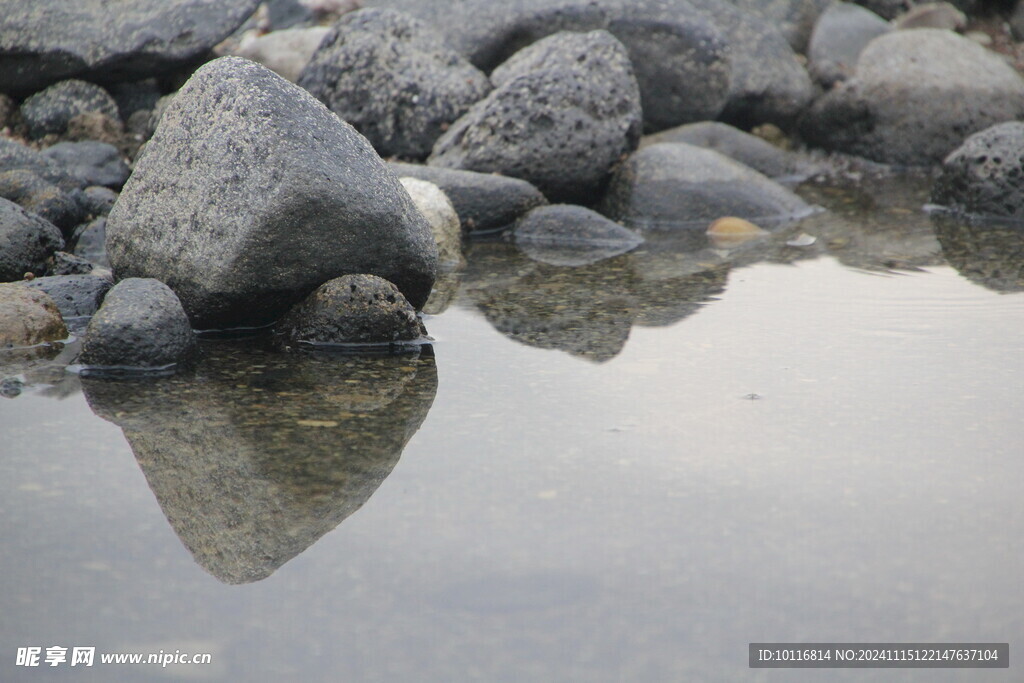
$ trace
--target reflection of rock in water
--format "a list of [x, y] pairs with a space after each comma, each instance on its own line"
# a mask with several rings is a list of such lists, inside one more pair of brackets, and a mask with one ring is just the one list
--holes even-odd
[[967, 279], [997, 292], [1024, 292], [1024, 225], [1018, 224], [988, 222], [975, 224], [960, 222], [946, 216], [934, 216], [934, 222], [937, 236], [948, 263]]
[[545, 349], [558, 349], [579, 357], [598, 362], [608, 361], [621, 351], [629, 334], [635, 312], [635, 304], [628, 286], [630, 271], [620, 257], [577, 268], [565, 268], [527, 260], [508, 245], [482, 244], [473, 249], [470, 268], [466, 274], [466, 295], [472, 299], [495, 329], [512, 339], [527, 345]]
[[361, 507], [393, 469], [405, 445], [424, 420], [436, 393], [437, 379], [434, 358], [410, 356], [368, 357], [267, 354], [256, 348], [257, 343], [204, 343], [205, 360], [192, 372], [164, 379], [130, 382], [83, 378], [83, 389], [94, 412], [122, 428], [156, 497], [172, 527], [200, 565], [226, 584], [263, 580]]
[[512, 339], [534, 347], [561, 350], [576, 356], [599, 362], [607, 361], [622, 351], [633, 324], [667, 325], [680, 320], [697, 311], [704, 302], [724, 288], [728, 269], [715, 254], [683, 251], [686, 246], [673, 241], [667, 248], [661, 239], [622, 256], [575, 268], [554, 266], [529, 260], [505, 244], [475, 244], [470, 256], [470, 266], [465, 275], [464, 296], [470, 300], [496, 329]]
[[828, 207], [829, 212], [810, 217], [801, 224], [801, 229], [818, 238], [819, 246], [848, 267], [875, 271], [912, 270], [944, 263], [931, 221], [921, 207], [928, 199], [931, 183], [930, 176], [908, 173], [903, 175], [868, 176], [857, 186], [836, 187], [804, 185], [801, 192], [808, 200]]

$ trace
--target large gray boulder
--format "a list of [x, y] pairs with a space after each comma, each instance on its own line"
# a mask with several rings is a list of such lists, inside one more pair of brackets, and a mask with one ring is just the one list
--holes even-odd
[[230, 34], [256, 10], [259, 0], [85, 0], [31, 0], [0, 0], [0, 92], [19, 93], [33, 92], [60, 80], [75, 77], [104, 82], [132, 80], [173, 70], [202, 55]]
[[200, 68], [173, 99], [107, 220], [107, 253], [117, 277], [156, 277], [176, 291], [196, 329], [267, 325], [325, 281], [350, 273], [372, 273], [394, 282], [415, 307], [427, 300], [436, 273], [437, 251], [429, 228], [402, 186], [365, 139], [305, 91], [258, 64], [236, 57], [223, 57]]
[[938, 163], [961, 144], [966, 136], [1000, 122], [1024, 117], [1024, 79], [998, 55], [963, 37], [946, 30], [922, 29], [893, 32], [874, 39], [862, 52], [853, 77], [817, 101], [801, 123], [801, 131], [807, 142], [827, 149], [858, 155], [880, 162], [904, 165], [926, 165]]
[[861, 53], [870, 42], [879, 36], [892, 31], [891, 25], [881, 17], [861, 6], [846, 2], [837, 2], [823, 13], [814, 28], [808, 48], [809, 71], [818, 83], [827, 88], [837, 82], [845, 80], [852, 75]]
[[366, 9], [344, 15], [324, 38], [297, 81], [338, 115], [362, 133], [382, 156], [422, 159], [428, 156], [436, 138], [491, 89], [487, 77], [463, 57], [449, 48], [440, 35], [418, 20], [396, 10]]
[[429, 182], [440, 188], [451, 201], [459, 217], [463, 232], [482, 234], [496, 232], [508, 227], [523, 214], [533, 208], [547, 203], [546, 197], [534, 186], [523, 180], [490, 173], [483, 173], [396, 162], [389, 162], [389, 166], [398, 176], [415, 178]]
[[490, 71], [527, 45], [560, 31], [584, 32], [603, 29], [613, 34], [627, 49], [640, 88], [646, 127], [653, 131], [689, 122], [715, 118], [726, 103], [731, 70], [728, 41], [716, 24], [686, 0], [441, 0], [431, 2], [416, 0], [368, 0], [367, 5], [393, 7], [419, 17], [442, 32], [450, 45], [483, 70]]
[[186, 360], [196, 347], [195, 336], [179, 300], [167, 286], [153, 278], [127, 278], [108, 290], [102, 305], [89, 322], [83, 340], [81, 359], [83, 364], [102, 367], [160, 368]]
[[944, 206], [958, 213], [981, 216], [1024, 219], [1024, 122], [1012, 121], [993, 126], [971, 136], [943, 161], [941, 176], [935, 182], [931, 197], [933, 203]]
[[65, 244], [60, 232], [54, 225], [14, 203], [6, 199], [0, 198], [0, 282], [20, 280], [29, 272], [40, 275], [46, 270], [47, 260], [56, 251], [63, 248]]
[[750, 168], [715, 151], [682, 143], [660, 143], [641, 149], [616, 171], [602, 206], [603, 214], [632, 226], [656, 230], [705, 229], [710, 221], [725, 216], [734, 216], [751, 220], [767, 225], [789, 221], [809, 215], [815, 210], [791, 191]]
[[597, 200], [613, 164], [638, 145], [642, 122], [638, 87], [626, 52], [620, 42], [603, 30], [584, 34], [565, 32], [544, 39], [517, 53], [491, 75], [496, 89], [455, 123], [436, 143], [429, 165], [483, 172], [496, 172], [530, 181], [550, 199], [592, 204]]

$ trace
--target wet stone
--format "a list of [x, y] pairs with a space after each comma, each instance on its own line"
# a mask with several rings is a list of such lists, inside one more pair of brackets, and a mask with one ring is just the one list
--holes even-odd
[[532, 259], [553, 265], [574, 267], [593, 263], [631, 251], [644, 242], [643, 238], [632, 231], [587, 208], [571, 205], [553, 205], [533, 209], [516, 223], [512, 236], [518, 248]]
[[976, 216], [988, 216], [1024, 220], [1024, 123], [1013, 121], [995, 125], [971, 136], [943, 161], [942, 172], [932, 189], [931, 201], [959, 213]]
[[319, 344], [380, 344], [415, 341], [423, 335], [421, 326], [414, 309], [394, 285], [380, 277], [357, 273], [330, 280], [293, 308], [276, 324], [275, 329], [289, 341]]

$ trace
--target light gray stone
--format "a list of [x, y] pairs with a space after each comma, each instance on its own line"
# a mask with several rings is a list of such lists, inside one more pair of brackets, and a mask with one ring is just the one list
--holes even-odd
[[824, 148], [862, 156], [875, 161], [905, 165], [926, 165], [939, 163], [969, 135], [1000, 122], [1024, 117], [1024, 78], [997, 55], [971, 41], [946, 30], [920, 29], [911, 31], [897, 31], [875, 38], [862, 52], [853, 77], [817, 101], [800, 124], [805, 141]]
[[317, 26], [305, 28], [295, 28], [273, 31], [241, 46], [234, 54], [259, 63], [274, 71], [291, 82], [296, 82], [330, 28]]
[[158, 277], [178, 294], [196, 329], [268, 325], [323, 282], [348, 273], [371, 273], [394, 282], [414, 306], [421, 306], [429, 296], [436, 271], [437, 253], [430, 229], [399, 182], [364, 138], [304, 91], [264, 67], [238, 57], [223, 57], [200, 68], [174, 98], [109, 216], [107, 226], [107, 252], [117, 277]]
[[517, 222], [512, 234], [517, 247], [531, 259], [558, 266], [578, 267], [623, 254], [634, 249], [644, 242], [643, 237], [589, 209], [572, 205], [550, 205], [536, 208], [530, 211]]
[[808, 49], [809, 68], [811, 73], [818, 82], [827, 88], [839, 81], [846, 80], [853, 73], [861, 52], [873, 39], [892, 30], [891, 25], [879, 16], [863, 7], [848, 2], [838, 2], [824, 12], [815, 26]]
[[430, 226], [437, 246], [439, 267], [448, 270], [456, 269], [465, 264], [465, 259], [462, 253], [462, 231], [459, 217], [451, 201], [439, 187], [431, 182], [411, 177], [401, 177], [400, 181], [403, 185], [415, 204]]

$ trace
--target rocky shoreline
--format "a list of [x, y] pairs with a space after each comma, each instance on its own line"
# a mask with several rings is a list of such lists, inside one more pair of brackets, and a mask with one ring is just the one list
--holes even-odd
[[[0, 353], [24, 352], [82, 337], [81, 357], [64, 359], [97, 370], [171, 370], [194, 355], [196, 331], [274, 328], [286, 348], [393, 349], [428, 340], [421, 313], [442, 310], [446, 279], [468, 266], [462, 248], [469, 239], [505, 234], [526, 258], [549, 267], [581, 269], [668, 237], [673, 257], [784, 235], [789, 249], [812, 245], [792, 227], [821, 210], [792, 191], [801, 180], [922, 172], [930, 177], [932, 206], [953, 217], [1019, 222], [1024, 214], [1024, 83], [1020, 70], [1024, 9], [957, 3], [700, 0], [482, 0], [330, 2], [307, 0], [78, 2], [73, 11], [57, 0], [0, 0], [0, 130]], [[705, 234], [710, 223], [729, 215], [732, 234]]]

